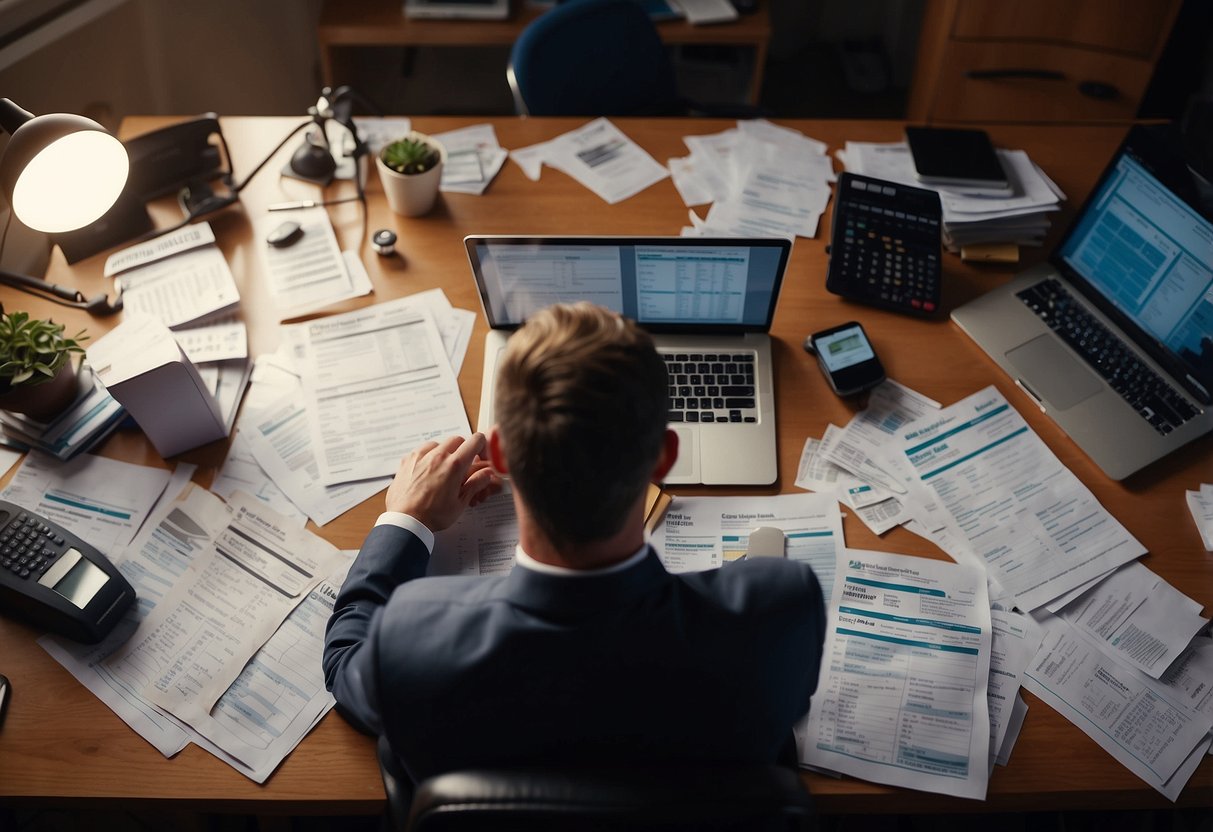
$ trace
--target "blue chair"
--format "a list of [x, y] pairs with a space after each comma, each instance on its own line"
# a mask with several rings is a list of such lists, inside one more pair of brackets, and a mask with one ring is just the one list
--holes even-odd
[[514, 45], [507, 74], [518, 114], [540, 115], [619, 116], [676, 115], [686, 110], [677, 93], [673, 71], [665, 48], [648, 14], [633, 0], [570, 0], [541, 15], [524, 30]]
[[665, 116], [693, 114], [745, 118], [763, 114], [760, 109], [744, 105], [701, 105], [679, 96], [669, 56], [649, 15], [637, 0], [568, 0], [537, 18], [521, 33], [512, 50], [507, 75], [517, 114], [543, 116]]

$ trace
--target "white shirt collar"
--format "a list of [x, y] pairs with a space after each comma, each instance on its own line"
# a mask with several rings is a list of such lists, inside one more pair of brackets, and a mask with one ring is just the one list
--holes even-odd
[[594, 569], [577, 569], [540, 562], [528, 555], [522, 548], [520, 544], [516, 547], [516, 564], [521, 567], [545, 574], [567, 577], [593, 577], [611, 574], [625, 570], [637, 564], [647, 556], [649, 545], [647, 541], [633, 555], [624, 560], [608, 566]]

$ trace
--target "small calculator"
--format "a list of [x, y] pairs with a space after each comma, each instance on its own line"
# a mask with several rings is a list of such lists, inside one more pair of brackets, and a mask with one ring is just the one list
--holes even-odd
[[931, 316], [939, 310], [941, 295], [941, 203], [937, 192], [844, 172], [838, 179], [833, 219], [826, 286], [829, 291], [852, 300], [912, 315]]

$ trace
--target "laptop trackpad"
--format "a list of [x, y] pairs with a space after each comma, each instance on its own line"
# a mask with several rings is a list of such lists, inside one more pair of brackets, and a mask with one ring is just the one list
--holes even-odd
[[1020, 380], [1056, 410], [1065, 410], [1103, 390], [1103, 383], [1094, 373], [1051, 335], [1042, 335], [1006, 353], [1006, 357], [1017, 370]]

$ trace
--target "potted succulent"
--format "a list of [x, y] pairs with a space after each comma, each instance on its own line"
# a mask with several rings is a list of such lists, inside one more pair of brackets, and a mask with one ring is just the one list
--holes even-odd
[[0, 408], [23, 414], [38, 422], [50, 422], [75, 400], [77, 389], [76, 367], [73, 357], [84, 352], [82, 343], [88, 336], [82, 331], [72, 337], [64, 337], [65, 325], [31, 317], [25, 312], [0, 313]]
[[442, 145], [431, 137], [413, 130], [405, 137], [385, 145], [376, 157], [381, 180], [391, 211], [404, 216], [419, 216], [429, 211], [433, 205], [439, 189], [443, 164], [447, 155]]

